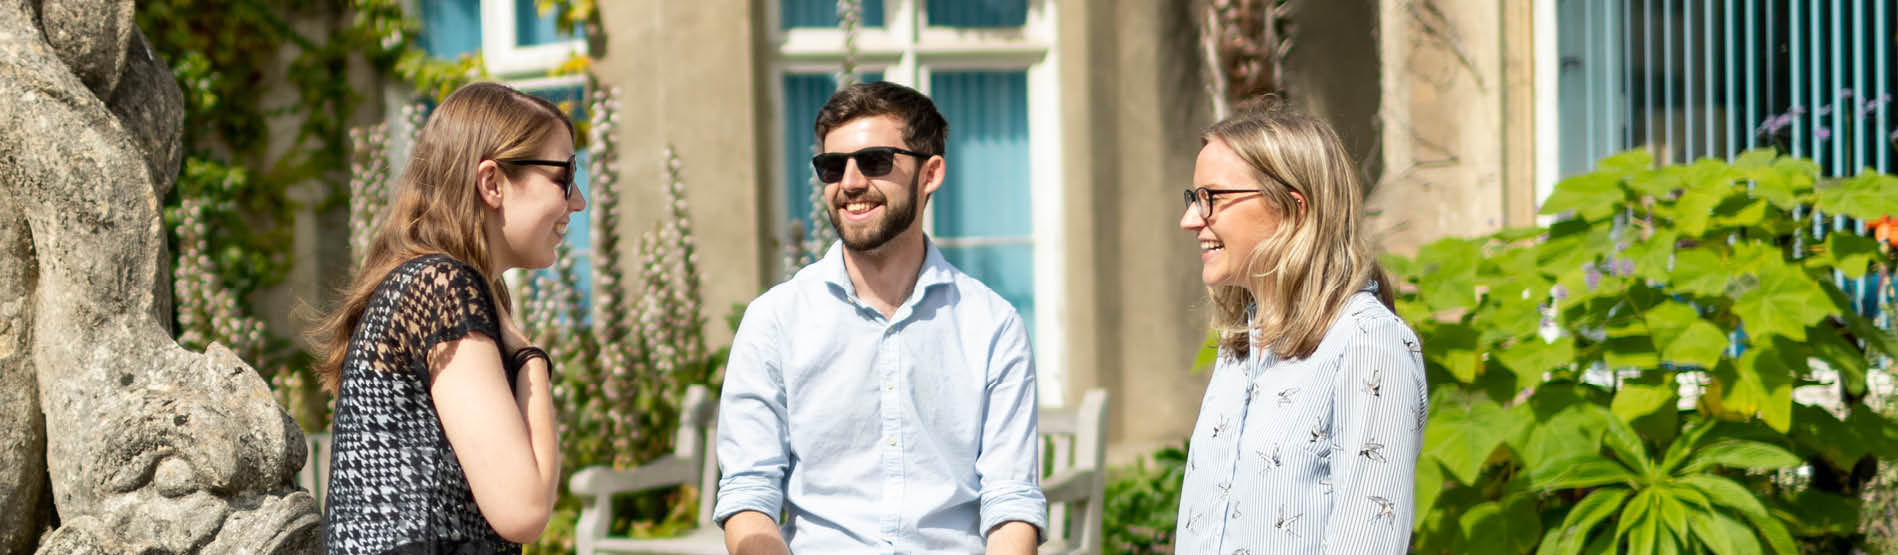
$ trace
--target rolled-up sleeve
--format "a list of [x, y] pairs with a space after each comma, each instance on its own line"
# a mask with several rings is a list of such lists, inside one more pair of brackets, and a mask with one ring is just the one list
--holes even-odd
[[716, 498], [714, 513], [715, 522], [722, 527], [728, 518], [743, 511], [757, 511], [777, 520], [783, 507], [786, 474], [789, 460], [786, 421], [786, 394], [775, 346], [779, 337], [772, 319], [776, 311], [757, 307], [749, 309], [734, 337], [721, 394], [716, 449], [722, 476]]
[[1028, 336], [1019, 315], [1010, 314], [998, 331], [990, 353], [986, 411], [984, 417], [981, 446], [976, 463], [980, 486], [980, 524], [983, 535], [1007, 521], [1021, 521], [1036, 527], [1038, 542], [1046, 540], [1047, 502], [1039, 486], [1040, 456], [1037, 423], [1037, 399], [1036, 380]]
[[1414, 516], [1415, 468], [1421, 447], [1428, 392], [1415, 336], [1399, 319], [1373, 318], [1359, 322], [1363, 334], [1343, 353], [1333, 394], [1334, 443], [1339, 450], [1331, 456], [1334, 483], [1333, 506], [1325, 528], [1327, 553], [1403, 553], [1407, 549]]

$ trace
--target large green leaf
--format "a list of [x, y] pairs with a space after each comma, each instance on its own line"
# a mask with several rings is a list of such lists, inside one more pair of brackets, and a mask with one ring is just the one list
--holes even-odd
[[1681, 233], [1688, 236], [1699, 236], [1705, 233], [1714, 214], [1714, 209], [1731, 193], [1727, 191], [1704, 189], [1697, 189], [1684, 192], [1675, 204], [1676, 215], [1675, 224]]
[[1545, 537], [1544, 543], [1538, 554], [1574, 555], [1580, 552], [1591, 530], [1603, 520], [1616, 512], [1631, 493], [1629, 489], [1617, 487], [1607, 487], [1594, 490], [1571, 508], [1559, 526], [1551, 531], [1553, 535]]
[[1517, 494], [1501, 501], [1487, 502], [1472, 508], [1460, 518], [1459, 523], [1466, 541], [1457, 552], [1478, 554], [1489, 553], [1514, 555], [1526, 552], [1534, 546], [1542, 534], [1533, 497]]
[[1898, 336], [1887, 330], [1882, 329], [1869, 319], [1854, 312], [1846, 312], [1841, 315], [1846, 323], [1848, 331], [1865, 343], [1869, 350], [1878, 352], [1890, 357], [1898, 357]]
[[1641, 439], [1627, 423], [1618, 418], [1610, 418], [1605, 428], [1603, 438], [1604, 443], [1615, 456], [1637, 475], [1648, 476], [1652, 472], [1653, 464]]
[[1670, 384], [1649, 385], [1635, 384], [1624, 385], [1617, 391], [1611, 404], [1611, 411], [1624, 422], [1633, 423], [1636, 419], [1662, 410], [1671, 411], [1677, 410], [1675, 406], [1678, 396], [1677, 389]]
[[1609, 215], [1627, 200], [1627, 193], [1621, 186], [1618, 179], [1605, 173], [1591, 173], [1565, 179], [1559, 182], [1539, 211], [1540, 215], [1558, 215], [1570, 213], [1588, 220]]
[[1753, 531], [1739, 520], [1718, 511], [1693, 511], [1690, 515], [1695, 535], [1715, 553], [1719, 555], [1752, 555], [1761, 553], [1761, 547]]
[[[1622, 517], [1632, 521], [1627, 530], [1627, 542], [1630, 554], [1637, 555], [1655, 554], [1656, 542], [1660, 533], [1660, 517], [1657, 513], [1658, 497], [1654, 490], [1648, 489], [1640, 492], [1630, 504], [1629, 510], [1624, 510]], [[1641, 506], [1638, 511], [1634, 510], [1636, 504]]]
[[[1844, 469], [1852, 468], [1857, 461], [1879, 445], [1879, 438], [1864, 436], [1859, 428], [1838, 419], [1826, 409], [1801, 404], [1794, 407], [1794, 425], [1788, 434], [1802, 446], [1815, 452], [1835, 468]], [[1873, 411], [1854, 411], [1854, 416]]]
[[1898, 215], [1898, 177], [1868, 172], [1818, 189], [1817, 209], [1829, 214], [1844, 214], [1860, 220], [1873, 220], [1886, 215]]
[[1781, 522], [1770, 514], [1754, 494], [1730, 479], [1712, 474], [1695, 474], [1679, 478], [1679, 483], [1699, 490], [1717, 505], [1737, 512], [1748, 521], [1777, 553], [1796, 553], [1792, 538]]
[[1418, 293], [1433, 311], [1440, 311], [1469, 308], [1476, 306], [1476, 272], [1478, 263], [1481, 259], [1480, 244], [1476, 241], [1457, 238], [1443, 238], [1419, 248], [1417, 259], [1420, 274], [1418, 284]]
[[1438, 390], [1446, 393], [1433, 395], [1431, 404], [1432, 408], [1425, 434], [1424, 456], [1437, 460], [1459, 482], [1469, 485], [1476, 484], [1483, 465], [1507, 435], [1509, 422], [1502, 408], [1491, 400], [1447, 390]]
[[1733, 269], [1726, 266], [1719, 254], [1706, 247], [1697, 247], [1676, 251], [1673, 275], [1673, 286], [1677, 290], [1708, 297], [1723, 295], [1734, 274]]
[[1738, 417], [1744, 417], [1756, 414], [1771, 428], [1783, 432], [1790, 428], [1791, 420], [1791, 392], [1794, 384], [1791, 369], [1774, 346], [1756, 346], [1745, 352], [1737, 365], [1724, 360], [1712, 372], [1714, 383], [1707, 396], [1702, 399], [1712, 411]]
[[1544, 374], [1572, 364], [1575, 358], [1574, 337], [1563, 335], [1550, 342], [1536, 336], [1524, 338], [1494, 353], [1495, 359], [1518, 377], [1518, 390], [1540, 383]]
[[1833, 313], [1831, 301], [1816, 280], [1804, 271], [1796, 267], [1779, 264], [1760, 271], [1757, 285], [1739, 295], [1733, 307], [1734, 313], [1740, 316], [1748, 334], [1755, 337], [1778, 335], [1797, 341], [1806, 340], [1806, 328]]
[[1805, 264], [1809, 267], [1840, 270], [1849, 278], [1857, 278], [1867, 274], [1872, 262], [1879, 254], [1878, 242], [1874, 239], [1852, 233], [1835, 232], [1828, 235], [1815, 255], [1806, 259]]
[[1683, 474], [1697, 473], [1714, 466], [1751, 470], [1768, 470], [1803, 465], [1803, 460], [1783, 448], [1758, 441], [1728, 439], [1715, 442], [1702, 448], [1690, 457], [1679, 472]]
[[1421, 458], [1417, 463], [1417, 471], [1415, 476], [1414, 499], [1414, 519], [1413, 526], [1420, 526], [1426, 515], [1430, 513], [1437, 498], [1446, 488], [1444, 473], [1440, 464], [1435, 460], [1428, 458]]
[[1621, 463], [1598, 455], [1583, 455], [1549, 460], [1530, 471], [1530, 488], [1539, 491], [1595, 487], [1616, 484], [1634, 485], [1641, 481], [1640, 477]]
[[1701, 317], [1698, 312], [1684, 303], [1668, 302], [1647, 311], [1642, 315], [1647, 327], [1651, 331], [1654, 344], [1659, 348], [1663, 359], [1678, 365], [1688, 366], [1711, 367], [1717, 362], [1729, 343], [1725, 333], [1712, 323]]
[[1472, 326], [1455, 323], [1436, 324], [1423, 343], [1424, 354], [1427, 360], [1438, 365], [1462, 383], [1471, 383], [1475, 381], [1482, 362], [1481, 353], [1478, 349], [1479, 334]]

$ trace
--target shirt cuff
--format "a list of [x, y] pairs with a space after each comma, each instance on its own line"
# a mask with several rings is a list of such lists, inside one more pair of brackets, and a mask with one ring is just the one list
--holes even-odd
[[727, 519], [741, 512], [748, 511], [757, 511], [770, 517], [774, 522], [778, 521], [783, 504], [783, 493], [776, 485], [762, 479], [738, 477], [721, 481], [716, 497], [714, 515], [714, 522], [722, 529]]
[[1010, 521], [1019, 521], [1032, 525], [1036, 530], [1038, 545], [1046, 542], [1047, 516], [1047, 502], [1041, 489], [1031, 484], [1011, 483], [989, 485], [981, 492], [981, 530], [984, 537], [997, 526]]

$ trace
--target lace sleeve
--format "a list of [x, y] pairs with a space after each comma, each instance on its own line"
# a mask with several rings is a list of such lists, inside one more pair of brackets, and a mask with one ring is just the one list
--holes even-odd
[[461, 339], [474, 332], [482, 333], [499, 345], [501, 340], [495, 301], [486, 281], [480, 273], [467, 265], [446, 257], [440, 257], [421, 267], [411, 285], [411, 295], [405, 295], [413, 304], [414, 325], [420, 353], [424, 358], [440, 344]]

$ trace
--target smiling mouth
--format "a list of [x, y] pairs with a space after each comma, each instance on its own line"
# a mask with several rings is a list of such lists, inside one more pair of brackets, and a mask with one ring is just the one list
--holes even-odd
[[881, 205], [881, 203], [866, 201], [854, 201], [844, 203], [839, 207], [846, 213], [852, 215], [861, 215], [867, 213], [872, 210]]
[[1222, 251], [1224, 247], [1223, 242], [1215, 240], [1202, 240], [1198, 243], [1202, 252], [1207, 252]]

